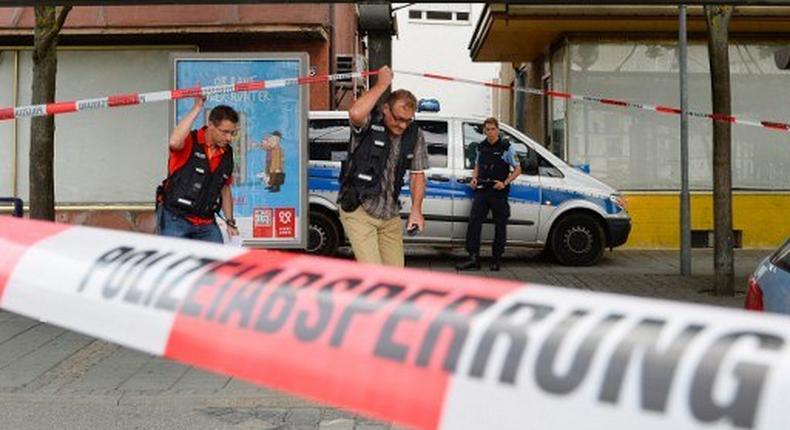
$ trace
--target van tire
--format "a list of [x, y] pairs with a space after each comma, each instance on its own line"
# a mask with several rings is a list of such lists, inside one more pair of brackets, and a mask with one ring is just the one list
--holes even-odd
[[341, 241], [340, 228], [336, 220], [322, 211], [310, 210], [309, 218], [307, 252], [311, 254], [325, 256], [331, 256], [336, 254]]
[[582, 213], [571, 213], [558, 221], [552, 232], [550, 241], [552, 254], [560, 264], [568, 266], [590, 266], [596, 264], [602, 256], [605, 248], [605, 233], [600, 223], [592, 216]]

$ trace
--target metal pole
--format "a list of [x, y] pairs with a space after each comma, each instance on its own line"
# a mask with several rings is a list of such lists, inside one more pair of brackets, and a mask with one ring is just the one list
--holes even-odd
[[687, 69], [687, 11], [685, 5], [679, 5], [679, 71], [681, 112], [680, 123], [680, 140], [681, 182], [680, 207], [680, 241], [681, 245], [680, 260], [680, 273], [684, 276], [691, 276], [691, 237], [690, 214], [689, 169], [688, 126], [688, 92]]

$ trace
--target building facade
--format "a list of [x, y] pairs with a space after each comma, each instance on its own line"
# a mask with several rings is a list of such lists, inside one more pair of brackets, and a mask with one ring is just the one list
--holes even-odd
[[[477, 61], [501, 61], [513, 64], [518, 72], [510, 76], [510, 81], [528, 87], [624, 100], [653, 105], [679, 106], [677, 11], [676, 7], [556, 7], [487, 5], [470, 42], [471, 57]], [[625, 192], [634, 226], [627, 246], [643, 248], [674, 248], [679, 246], [680, 144], [678, 116], [554, 98], [546, 98], [518, 93], [508, 106], [517, 125], [572, 165], [588, 165], [592, 175]], [[790, 142], [786, 133], [755, 127], [732, 124], [734, 229], [742, 247], [774, 247], [790, 235]], [[730, 56], [733, 114], [740, 118], [784, 122], [790, 115], [790, 72], [777, 68], [772, 53], [790, 42], [790, 8], [738, 7], [730, 25]], [[691, 118], [689, 122], [690, 184], [692, 191], [692, 228], [695, 239], [706, 242], [712, 228], [712, 128], [709, 120]], [[689, 44], [688, 55], [689, 111], [711, 112], [711, 88], [703, 9], [692, 6], [689, 10]]]

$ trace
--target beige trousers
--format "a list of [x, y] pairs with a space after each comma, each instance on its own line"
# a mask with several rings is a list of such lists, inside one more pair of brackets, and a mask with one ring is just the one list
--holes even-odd
[[340, 218], [347, 236], [351, 244], [356, 260], [363, 263], [380, 264], [398, 267], [404, 267], [403, 237], [402, 232], [403, 227], [399, 216], [384, 220], [371, 217], [361, 206], [351, 212], [340, 211]]

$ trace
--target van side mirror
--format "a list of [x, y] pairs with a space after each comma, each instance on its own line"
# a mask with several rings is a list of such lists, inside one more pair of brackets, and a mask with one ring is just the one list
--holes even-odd
[[533, 151], [529, 151], [525, 157], [521, 161], [522, 173], [527, 175], [534, 176], [539, 175], [539, 166], [538, 157], [537, 153]]

